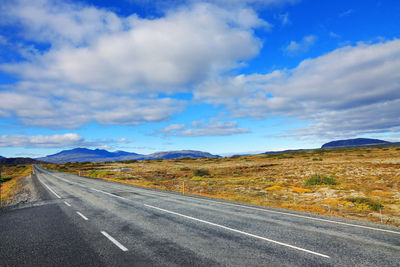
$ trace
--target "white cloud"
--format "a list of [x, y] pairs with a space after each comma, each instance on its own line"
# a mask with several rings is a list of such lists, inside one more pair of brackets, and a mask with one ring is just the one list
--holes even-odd
[[349, 15], [354, 12], [353, 11], [352, 9], [349, 9], [339, 14], [339, 17], [344, 17]]
[[173, 1], [157, 0], [125, 0], [127, 1], [146, 6], [148, 6], [150, 1], [156, 8], [162, 10], [167, 9], [172, 6], [174, 7], [180, 5], [186, 4], [203, 3], [210, 3], [221, 6], [230, 8], [240, 6], [250, 6], [254, 8], [263, 8], [273, 6], [280, 6], [288, 4], [294, 4], [299, 2], [302, 0], [177, 0]]
[[237, 122], [211, 122], [207, 124], [197, 121], [191, 124], [193, 128], [185, 129], [185, 125], [180, 125], [175, 124], [168, 126], [161, 130], [160, 132], [167, 136], [225, 136], [237, 134], [249, 133], [250, 131], [244, 128], [238, 128]]
[[15, 135], [0, 135], [0, 147], [52, 147], [73, 146], [77, 146], [82, 144], [85, 142], [83, 137], [75, 133], [66, 133], [68, 134], [46, 136], [42, 135], [35, 136]]
[[195, 97], [208, 103], [224, 105], [235, 117], [246, 117], [263, 118], [277, 116], [285, 116], [296, 117], [309, 124], [307, 127], [295, 130], [289, 134], [300, 136], [325, 136], [335, 137], [339, 135], [353, 136], [358, 134], [389, 131], [398, 131], [400, 126], [400, 71], [400, 39], [381, 43], [369, 44], [359, 43], [355, 46], [349, 46], [338, 49], [317, 58], [305, 60], [292, 70], [278, 70], [268, 74], [241, 75], [207, 82], [195, 90]]
[[167, 97], [158, 98], [159, 94], [170, 94], [188, 91], [196, 84], [239, 66], [241, 62], [255, 56], [261, 48], [261, 41], [255, 37], [253, 30], [258, 27], [270, 27], [268, 23], [260, 19], [251, 8], [238, 6], [230, 10], [208, 3], [198, 3], [168, 11], [161, 17], [146, 19], [133, 15], [126, 17], [119, 17], [113, 12], [81, 4], [65, 3], [49, 0], [29, 1], [9, 1], [0, 9], [1, 23], [5, 24], [18, 22], [21, 29], [17, 34], [30, 41], [50, 44], [49, 49], [40, 52], [34, 49], [22, 48], [26, 61], [0, 64], [0, 70], [16, 75], [21, 79], [17, 84], [3, 86], [1, 93], [0, 116], [16, 118], [24, 124], [45, 127], [72, 129], [94, 121], [103, 124], [137, 125], [142, 123], [164, 121], [184, 108], [185, 102]]
[[291, 22], [289, 18], [289, 14], [287, 13], [282, 13], [284, 14], [280, 14], [279, 17], [280, 20], [282, 25], [286, 25], [291, 24]]
[[117, 143], [128, 144], [133, 142], [133, 139], [122, 138], [116, 141]]
[[49, 0], [37, 0], [33, 1], [27, 0], [18, 0], [14, 1], [6, 1], [0, 9], [2, 17], [0, 23], [17, 25], [23, 29], [23, 37], [40, 43], [49, 43], [54, 46], [62, 46], [66, 45], [79, 46], [86, 45], [95, 41], [101, 35], [118, 32], [123, 29], [123, 21], [112, 12], [80, 4]]
[[160, 132], [165, 133], [169, 133], [178, 131], [183, 129], [186, 126], [183, 124], [172, 124], [167, 126], [161, 130], [160, 131]]
[[129, 95], [117, 95], [115, 94], [71, 87], [62, 87], [62, 85], [47, 83], [24, 82], [9, 88], [8, 91], [0, 92], [0, 109], [0, 113], [5, 117], [16, 117], [22, 122], [27, 125], [38, 126], [59, 129], [72, 129], [77, 128], [92, 121], [96, 121], [101, 124], [137, 125], [147, 122], [158, 122], [167, 120], [174, 114], [181, 111], [184, 107], [184, 101], [176, 100], [169, 98], [140, 97], [136, 98]]
[[292, 41], [290, 42], [288, 46], [284, 47], [283, 50], [289, 55], [295, 55], [301, 52], [305, 52], [309, 50], [315, 43], [317, 39], [318, 38], [314, 35], [310, 35], [303, 37], [303, 38], [300, 42]]
[[132, 143], [134, 141], [132, 139], [124, 138], [117, 140], [110, 139], [102, 140], [85, 140], [85, 138], [75, 133], [65, 133], [67, 134], [43, 135], [32, 136], [22, 135], [0, 135], [0, 147], [26, 147], [24, 148], [38, 147], [45, 148], [54, 147], [58, 148], [63, 147], [77, 147], [81, 146], [90, 147], [107, 147], [109, 148], [116, 145]]
[[329, 31], [329, 36], [333, 38], [340, 38], [341, 36], [340, 35], [336, 33], [331, 31], [330, 33]]
[[[127, 18], [114, 17], [119, 23], [126, 25], [126, 29], [121, 26], [109, 31], [108, 20], [103, 19], [98, 13], [105, 12], [97, 9], [93, 11], [102, 24], [92, 27], [91, 13], [84, 8], [73, 6], [66, 10], [64, 6], [58, 7], [56, 14], [52, 14], [54, 3], [50, 1], [41, 1], [38, 8], [35, 4], [19, 5], [13, 9], [20, 11], [12, 13], [16, 18], [31, 25], [28, 30], [37, 38], [50, 41], [70, 38], [74, 46], [64, 42], [56, 49], [51, 49], [42, 55], [38, 55], [34, 60], [23, 63], [3, 64], [1, 68], [29, 80], [56, 80], [65, 83], [100, 90], [117, 90], [132, 93], [147, 93], [150, 87], [152, 92], [172, 92], [183, 89], [187, 85], [204, 79], [211, 75], [233, 68], [241, 61], [254, 57], [261, 47], [261, 43], [252, 33], [253, 27], [268, 26], [268, 23], [258, 18], [252, 9], [240, 8], [229, 11], [209, 4], [201, 4], [168, 12], [164, 17], [153, 19], [141, 19], [134, 15]], [[63, 27], [55, 26], [47, 20], [43, 22], [39, 18], [43, 15], [52, 17], [67, 16]], [[65, 32], [70, 25], [83, 26], [82, 33], [73, 27], [70, 34]], [[22, 11], [32, 6], [43, 11], [39, 13]], [[97, 36], [88, 36], [91, 42], [81, 41], [88, 31]], [[78, 12], [77, 16], [67, 13], [69, 9]], [[82, 46], [74, 44], [82, 42], [86, 45]], [[92, 31], [91, 28], [106, 28]], [[73, 33], [77, 33], [76, 41]], [[53, 33], [48, 37], [48, 31]], [[29, 19], [32, 15], [36, 18]]]

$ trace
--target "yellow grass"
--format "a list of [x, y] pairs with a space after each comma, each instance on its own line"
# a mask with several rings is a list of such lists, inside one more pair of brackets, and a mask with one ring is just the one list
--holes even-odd
[[[384, 223], [400, 226], [400, 151], [393, 147], [382, 148], [369, 148], [322, 150], [296, 152], [265, 155], [258, 155], [213, 159], [206, 158], [200, 159], [191, 159], [140, 161], [133, 163], [116, 162], [112, 163], [94, 163], [54, 164], [45, 166], [59, 171], [81, 173], [82, 175], [124, 183], [173, 191], [182, 192], [182, 186], [184, 181], [186, 193], [196, 194], [267, 206], [284, 208], [380, 222], [380, 215], [368, 205], [361, 203], [349, 201], [349, 198], [361, 197], [383, 205], [382, 212], [384, 216]], [[306, 180], [316, 174], [335, 178], [337, 184], [331, 185], [326, 184], [310, 186], [305, 184]], [[196, 170], [207, 170], [208, 174], [201, 176], [195, 176]], [[117, 168], [131, 168], [126, 172], [118, 172]]]
[[12, 179], [2, 183], [1, 186], [1, 191], [0, 193], [1, 197], [1, 206], [5, 206], [9, 205], [17, 194], [21, 191], [22, 185], [22, 178], [30, 174], [31, 170], [31, 165], [3, 165], [1, 173], [2, 177], [8, 177], [12, 178]]

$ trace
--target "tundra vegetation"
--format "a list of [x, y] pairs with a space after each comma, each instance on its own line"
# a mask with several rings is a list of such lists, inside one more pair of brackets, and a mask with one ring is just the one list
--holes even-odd
[[[285, 153], [237, 156], [226, 158], [203, 158], [199, 159], [187, 158], [167, 160], [154, 160], [122, 162], [49, 164], [44, 167], [63, 172], [76, 173], [85, 176], [142, 186], [174, 191], [182, 191], [183, 181], [186, 193], [201, 195], [260, 205], [366, 220], [377, 222], [381, 222], [381, 214], [383, 223], [400, 226], [400, 150], [396, 147], [388, 147], [382, 148], [323, 149]], [[130, 171], [117, 171], [125, 169]]]
[[3, 165], [1, 168], [1, 177], [0, 181], [1, 185], [1, 189], [0, 196], [1, 194], [0, 206], [6, 206], [10, 204], [14, 200], [15, 196], [19, 194], [23, 189], [24, 182], [23, 178], [31, 173], [31, 165]]

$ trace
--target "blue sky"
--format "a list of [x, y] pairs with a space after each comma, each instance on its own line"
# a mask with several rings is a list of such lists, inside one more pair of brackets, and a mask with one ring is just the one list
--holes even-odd
[[22, 156], [37, 157], [76, 147], [103, 148], [110, 150], [122, 150], [145, 154], [158, 151], [188, 149], [200, 150], [223, 155], [295, 148], [315, 148], [330, 140], [360, 137], [378, 138], [400, 142], [400, 1], [334, 1], [300, 0], [199, 1], [195, 0], [163, 1], [130, 0], [120, 1], [98, 1], [4, 0], [0, 8], [0, 155], [8, 157]]

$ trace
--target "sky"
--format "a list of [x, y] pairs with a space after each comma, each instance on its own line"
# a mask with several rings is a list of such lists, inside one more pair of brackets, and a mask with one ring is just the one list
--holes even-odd
[[277, 150], [320, 147], [323, 143], [334, 140], [364, 137], [400, 142], [400, 0], [384, 0], [323, 1], [315, 0], [217, 0], [213, 1], [181, 0], [174, 1], [148, 0], [94, 1], [3, 0], [0, 9], [0, 155], [7, 157], [40, 157], [76, 147], [99, 148], [112, 151], [119, 150], [147, 154], [159, 151], [190, 149], [225, 155], [256, 153]]

